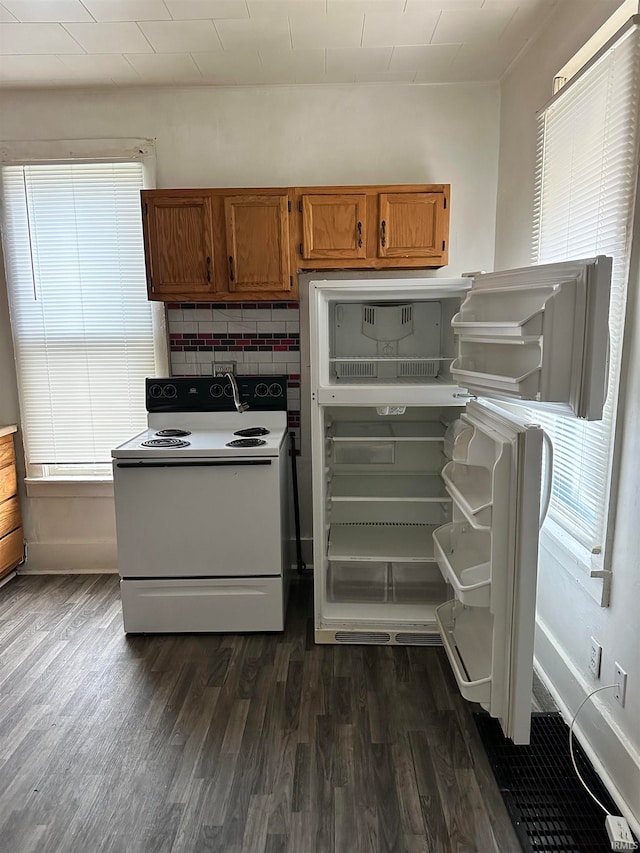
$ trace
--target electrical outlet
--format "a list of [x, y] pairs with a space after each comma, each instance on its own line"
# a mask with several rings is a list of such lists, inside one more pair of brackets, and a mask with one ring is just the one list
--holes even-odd
[[615, 674], [614, 678], [616, 685], [614, 692], [614, 696], [623, 707], [625, 703], [626, 692], [627, 674], [616, 661], [615, 663]]
[[231, 361], [229, 362], [212, 362], [212, 371], [213, 375], [218, 376], [222, 376], [226, 373], [230, 373], [235, 375], [236, 371], [236, 362]]
[[602, 647], [595, 638], [591, 637], [590, 657], [589, 662], [589, 668], [593, 675], [594, 679], [599, 679], [600, 677], [602, 652]]

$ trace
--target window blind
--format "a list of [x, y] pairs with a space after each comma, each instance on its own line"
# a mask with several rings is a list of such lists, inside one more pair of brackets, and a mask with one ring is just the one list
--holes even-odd
[[610, 356], [608, 392], [602, 422], [585, 422], [536, 413], [535, 417], [550, 435], [554, 445], [554, 478], [549, 515], [595, 554], [604, 547], [622, 347], [631, 242], [632, 220], [638, 165], [638, 115], [640, 100], [640, 41], [637, 26], [632, 26], [598, 59], [554, 99], [539, 116], [534, 211], [533, 262], [540, 263], [605, 254], [614, 258], [610, 310]]
[[78, 163], [6, 166], [2, 169], [4, 247], [27, 464], [90, 466], [110, 461], [110, 450], [146, 426], [144, 379], [155, 372], [151, 306], [147, 303], [139, 192], [143, 185], [143, 167], [141, 162]]

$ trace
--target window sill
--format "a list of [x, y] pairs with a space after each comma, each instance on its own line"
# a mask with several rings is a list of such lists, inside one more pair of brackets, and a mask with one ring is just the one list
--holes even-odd
[[27, 497], [113, 497], [113, 480], [109, 477], [77, 477], [73, 478], [57, 477], [26, 477], [25, 482]]
[[580, 543], [558, 524], [551, 519], [547, 519], [541, 531], [540, 538], [540, 560], [544, 559], [545, 554], [563, 569], [591, 597], [599, 604], [602, 604], [603, 582], [602, 578], [593, 578], [590, 574], [593, 567], [592, 555], [588, 548]]

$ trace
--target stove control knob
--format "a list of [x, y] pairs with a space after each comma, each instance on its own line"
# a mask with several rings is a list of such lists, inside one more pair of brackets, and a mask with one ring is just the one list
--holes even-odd
[[177, 397], [177, 389], [175, 385], [171, 384], [168, 384], [164, 386], [162, 393], [163, 396], [171, 399]]
[[255, 392], [256, 396], [260, 397], [264, 397], [268, 396], [269, 392], [269, 387], [264, 383], [258, 383], [255, 388]]
[[224, 395], [228, 397], [232, 397], [233, 393], [233, 389], [230, 383], [224, 387]]
[[269, 387], [268, 392], [269, 390], [269, 396], [274, 397], [278, 397], [282, 396], [283, 392], [282, 386], [278, 383], [272, 383]]
[[210, 395], [215, 398], [219, 398], [223, 393], [223, 389], [221, 384], [217, 383], [211, 385], [209, 391]]
[[155, 399], [160, 398], [163, 394], [163, 390], [161, 385], [154, 383], [149, 388], [149, 396]]

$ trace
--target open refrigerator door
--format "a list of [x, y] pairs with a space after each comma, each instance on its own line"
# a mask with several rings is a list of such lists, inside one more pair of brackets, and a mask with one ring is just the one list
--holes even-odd
[[434, 553], [439, 567], [455, 596], [436, 609], [436, 621], [461, 694], [470, 701], [478, 702], [500, 721], [505, 734], [516, 743], [528, 743], [530, 725], [535, 609], [543, 435], [541, 428], [509, 415], [490, 403], [471, 402], [458, 423], [451, 461], [444, 466], [442, 476], [452, 503], [451, 522], [434, 531]]
[[608, 372], [608, 322], [611, 270], [611, 258], [601, 256], [593, 259], [573, 261], [509, 270], [476, 276], [459, 312], [452, 318], [452, 326], [458, 340], [458, 355], [451, 365], [451, 373], [457, 383], [479, 397], [496, 399], [532, 401], [563, 414], [593, 420], [601, 419], [605, 397]]

